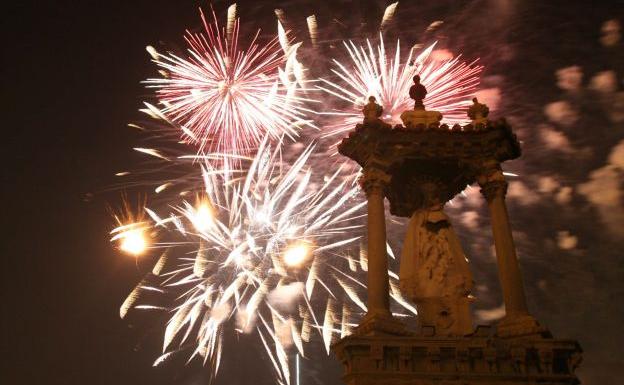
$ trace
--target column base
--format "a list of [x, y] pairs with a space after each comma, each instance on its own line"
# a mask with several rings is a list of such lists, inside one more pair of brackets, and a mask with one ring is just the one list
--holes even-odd
[[408, 336], [413, 334], [403, 323], [395, 318], [389, 313], [368, 313], [361, 322], [354, 330], [353, 335], [360, 336], [380, 336], [384, 335], [395, 336]]
[[532, 316], [528, 314], [507, 316], [501, 319], [497, 325], [497, 335], [502, 338], [507, 338], [531, 336], [538, 336], [546, 338], [552, 338], [550, 331], [544, 326], [540, 325], [538, 321]]

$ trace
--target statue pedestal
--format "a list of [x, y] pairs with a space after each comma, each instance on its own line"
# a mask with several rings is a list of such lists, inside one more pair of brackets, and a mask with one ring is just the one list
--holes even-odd
[[497, 337], [489, 327], [479, 327], [474, 334], [464, 337], [447, 337], [434, 335], [405, 337], [352, 335], [344, 338], [331, 347], [345, 368], [344, 383], [348, 385], [462, 385], [495, 384], [512, 385], [519, 384], [548, 385], [579, 384], [578, 379], [574, 373], [580, 362], [581, 349], [576, 341], [547, 338], [532, 338], [502, 339]]
[[442, 114], [438, 111], [416, 110], [409, 110], [404, 112], [399, 116], [408, 130], [416, 128], [419, 125], [423, 125], [428, 128], [432, 124], [439, 124], [442, 118]]

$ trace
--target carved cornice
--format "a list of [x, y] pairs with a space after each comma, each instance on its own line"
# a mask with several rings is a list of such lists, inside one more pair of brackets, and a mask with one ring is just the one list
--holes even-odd
[[498, 121], [486, 130], [476, 131], [454, 131], [448, 128], [427, 129], [422, 131], [406, 130], [400, 126], [390, 130], [381, 129], [373, 125], [358, 125], [354, 131], [338, 145], [338, 152], [352, 159], [363, 167], [368, 165], [370, 159], [374, 157], [382, 159], [390, 165], [402, 162], [407, 159], [438, 160], [458, 160], [464, 162], [496, 160], [498, 163], [517, 158], [521, 155], [520, 145], [510, 126], [504, 121]]

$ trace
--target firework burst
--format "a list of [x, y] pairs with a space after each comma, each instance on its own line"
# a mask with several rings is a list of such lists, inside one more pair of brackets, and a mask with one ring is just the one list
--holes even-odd
[[239, 20], [235, 17], [236, 7], [229, 8], [227, 27], [221, 28], [213, 11], [214, 22], [209, 23], [201, 12], [204, 33], [194, 33], [187, 31], [185, 38], [188, 45], [187, 57], [159, 54], [153, 48], [149, 49], [163, 77], [148, 79], [146, 83], [155, 89], [158, 97], [163, 106], [162, 112], [181, 129], [184, 139], [197, 145], [200, 152], [216, 152], [230, 154], [249, 154], [267, 134], [273, 139], [285, 136], [295, 138], [302, 126], [314, 126], [305, 116], [307, 110], [304, 105], [311, 100], [299, 96], [306, 83], [302, 66], [297, 60], [296, 55], [299, 44], [292, 44], [283, 28], [278, 24], [278, 36], [266, 43], [258, 42], [259, 30], [245, 50], [239, 49]]
[[[290, 165], [282, 161], [281, 144], [272, 149], [266, 139], [260, 143], [257, 153], [242, 170], [229, 170], [228, 175], [208, 162], [202, 162], [203, 187], [194, 202], [184, 201], [165, 216], [146, 208], [151, 227], [183, 239], [173, 242], [162, 242], [152, 247], [167, 249], [166, 255], [158, 259], [153, 270], [131, 293], [119, 312], [123, 318], [131, 309], [162, 310], [160, 306], [142, 303], [141, 295], [145, 290], [178, 293], [164, 335], [163, 354], [154, 364], [159, 364], [178, 351], [190, 351], [191, 357], [199, 356], [216, 371], [221, 357], [223, 332], [247, 333], [256, 332], [274, 364], [279, 382], [290, 382], [288, 350], [292, 345], [303, 357], [305, 342], [309, 342], [316, 329], [328, 351], [333, 337], [346, 335], [367, 309], [361, 296], [366, 286], [362, 283], [366, 269], [365, 251], [357, 258], [345, 251], [346, 247], [357, 247], [363, 202], [352, 203], [358, 190], [339, 178], [340, 171], [317, 178], [307, 164], [314, 147], [309, 145]], [[402, 306], [408, 305], [396, 289], [391, 296]], [[190, 256], [188, 250], [193, 244], [195, 249]]]
[[444, 116], [444, 122], [452, 124], [465, 122], [466, 109], [479, 84], [479, 76], [483, 68], [475, 62], [465, 63], [458, 57], [437, 58], [432, 54], [435, 43], [418, 54], [413, 47], [405, 58], [401, 57], [400, 42], [397, 41], [394, 55], [387, 53], [380, 34], [380, 44], [375, 47], [368, 39], [365, 46], [358, 46], [352, 42], [343, 42], [351, 61], [348, 65], [334, 59], [335, 68], [331, 70], [337, 80], [320, 79], [319, 89], [340, 99], [345, 103], [346, 108], [321, 113], [337, 117], [339, 121], [324, 128], [323, 138], [339, 135], [343, 136], [361, 121], [361, 110], [369, 96], [375, 96], [377, 100], [384, 108], [382, 119], [392, 124], [401, 124], [400, 116], [402, 112], [413, 108], [413, 100], [409, 98], [409, 90], [414, 75], [420, 75], [422, 84], [426, 86], [428, 93], [424, 101], [427, 109], [441, 112]]

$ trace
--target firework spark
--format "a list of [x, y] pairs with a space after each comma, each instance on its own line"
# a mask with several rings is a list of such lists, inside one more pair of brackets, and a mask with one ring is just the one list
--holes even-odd
[[188, 56], [184, 58], [174, 54], [160, 54], [150, 47], [149, 52], [165, 77], [146, 80], [147, 86], [155, 88], [158, 97], [164, 107], [161, 111], [181, 128], [184, 139], [199, 146], [200, 152], [217, 152], [231, 154], [249, 154], [267, 134], [274, 140], [285, 135], [294, 139], [302, 126], [314, 126], [305, 116], [307, 111], [305, 104], [312, 101], [299, 96], [303, 85], [300, 65], [296, 58], [298, 44], [291, 44], [285, 30], [279, 25], [279, 36], [266, 43], [259, 43], [258, 38], [259, 30], [245, 51], [239, 48], [239, 24], [235, 5], [229, 8], [226, 28], [221, 28], [214, 13], [214, 21], [209, 23], [201, 12], [204, 33], [194, 33], [187, 31], [185, 38], [188, 45]]
[[369, 96], [375, 96], [377, 100], [384, 108], [383, 119], [392, 124], [399, 124], [402, 111], [413, 109], [413, 101], [409, 97], [409, 90], [414, 75], [420, 75], [422, 84], [426, 86], [428, 93], [424, 101], [428, 110], [440, 111], [444, 116], [444, 122], [452, 124], [466, 122], [465, 112], [470, 103], [469, 99], [475, 92], [479, 84], [479, 76], [483, 68], [475, 62], [465, 63], [458, 57], [437, 60], [432, 53], [436, 43], [417, 54], [414, 47], [403, 60], [400, 51], [400, 44], [398, 40], [393, 57], [387, 53], [380, 34], [380, 44], [376, 48], [368, 39], [365, 46], [358, 46], [351, 41], [343, 43], [352, 62], [344, 64], [337, 60], [332, 60], [336, 66], [332, 71], [337, 79], [321, 78], [319, 89], [340, 99], [345, 103], [346, 108], [322, 113], [320, 114], [331, 115], [339, 118], [339, 122], [325, 127], [323, 137], [343, 136], [357, 124], [361, 122], [361, 110]]

